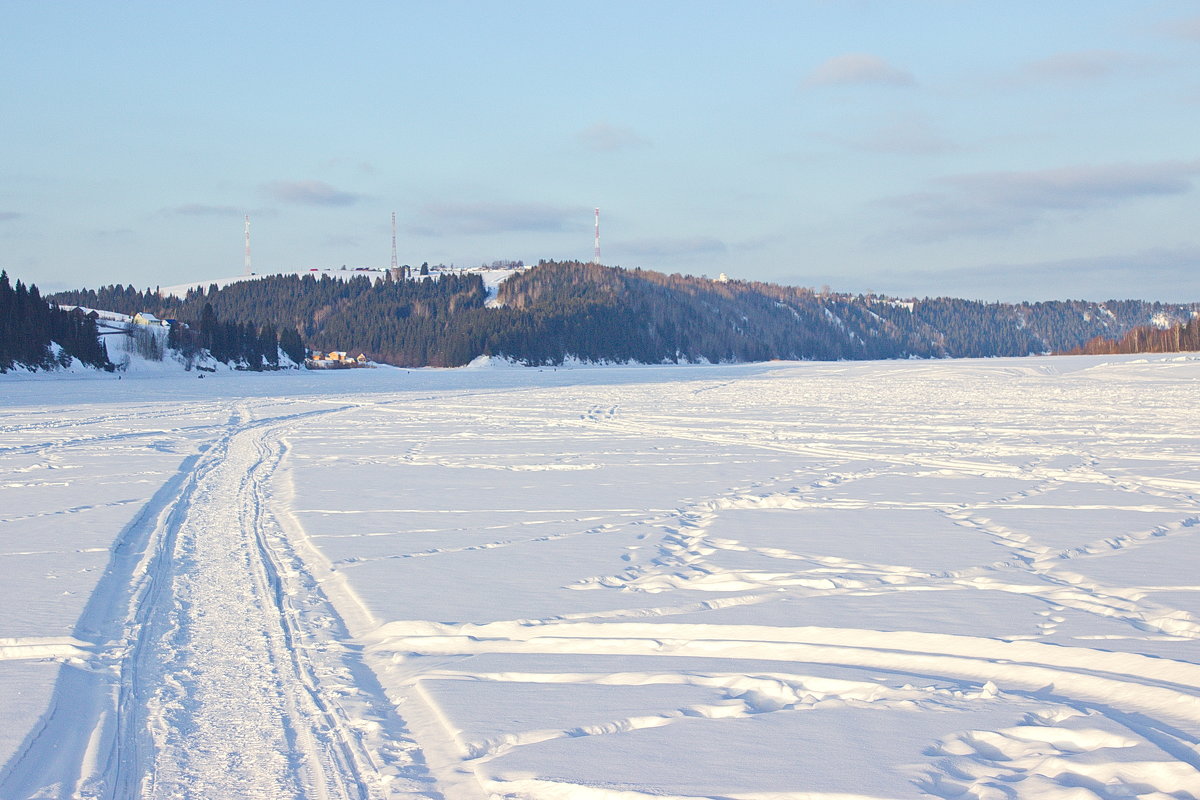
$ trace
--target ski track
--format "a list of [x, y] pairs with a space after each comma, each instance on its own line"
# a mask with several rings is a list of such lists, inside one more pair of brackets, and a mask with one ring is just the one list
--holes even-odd
[[[1112, 459], [1152, 455], [1156, 440], [1194, 443], [1182, 422], [1165, 432], [1128, 432], [1080, 407], [1060, 409], [1070, 427], [978, 423], [966, 410], [932, 410], [907, 423], [921, 440], [895, 436], [863, 417], [813, 423], [705, 414], [700, 405], [666, 414], [635, 402], [589, 402], [584, 391], [533, 411], [499, 392], [468, 397], [456, 392], [401, 399], [329, 400], [324, 408], [287, 413], [250, 401], [204, 408], [229, 413], [225, 425], [187, 425], [188, 413], [154, 412], [164, 428], [79, 436], [80, 427], [119, 428], [135, 414], [0, 425], [1, 433], [43, 438], [0, 450], [0, 456], [40, 454], [159, 436], [208, 436], [207, 447], [188, 459], [124, 531], [74, 637], [0, 638], [0, 661], [50, 659], [64, 664], [49, 710], [0, 774], [0, 798], [378, 798], [637, 800], [670, 792], [488, 772], [491, 766], [526, 748], [693, 724], [836, 708], [911, 709], [1014, 708], [1012, 727], [954, 732], [928, 744], [929, 763], [913, 784], [927, 796], [950, 798], [1200, 798], [1200, 666], [1190, 660], [1047, 641], [866, 628], [697, 622], [709, 613], [796, 598], [865, 596], [919, 591], [996, 592], [1042, 603], [1040, 637], [1053, 636], [1070, 612], [1125, 627], [1130, 638], [1189, 644], [1200, 638], [1200, 618], [1150, 597], [1156, 587], [1109, 586], [1072, 568], [1072, 562], [1113, 557], [1200, 532], [1200, 481], [1105, 468]], [[496, 426], [489, 440], [531, 443], [548, 434], [585, 442], [654, 441], [781, 459], [774, 473], [692, 496], [674, 507], [608, 516], [584, 503], [534, 520], [418, 530], [425, 532], [502, 531], [499, 538], [328, 561], [298, 513], [357, 513], [343, 509], [299, 509], [275, 475], [297, 447], [291, 437], [307, 425], [348, 425], [363, 414], [393, 415], [419, 438], [397, 457], [346, 457], [345, 463], [533, 473], [583, 471], [596, 455], [543, 456], [541, 464], [495, 464], [438, 450], [438, 432]], [[352, 588], [355, 567], [618, 535], [635, 537], [638, 550], [617, 570], [565, 585], [574, 591], [663, 595], [662, 604], [473, 623], [376, 618]], [[965, 535], [994, 543], [997, 557], [950, 570], [745, 543], [713, 531], [731, 511], [925, 511]], [[438, 687], [468, 686], [689, 686], [712, 693], [712, 699], [575, 725], [473, 736], [444, 707]], [[1081, 487], [1144, 496], [1141, 505], [1075, 504], [1072, 508], [1172, 514], [1172, 519], [1058, 548], [997, 521], [996, 508], [1056, 508], [1054, 493]], [[898, 475], [1020, 480], [1021, 488], [979, 498], [875, 497], [860, 488]], [[738, 389], [738, 382], [703, 380], [683, 389], [698, 405]], [[593, 670], [556, 670], [542, 658], [592, 658]], [[721, 560], [749, 555], [771, 568], [730, 568]], [[768, 793], [773, 800], [848, 796], [797, 791]], [[1112, 756], [1137, 746], [1159, 755], [1130, 762]], [[503, 656], [511, 669], [472, 668], [480, 658]], [[646, 665], [644, 669], [603, 669], [603, 658]], [[704, 796], [767, 800], [768, 795], [745, 792]], [[337, 537], [397, 537], [382, 529]], [[541, 524], [563, 524], [567, 530], [539, 535]], [[821, 668], [848, 670], [832, 679]]]

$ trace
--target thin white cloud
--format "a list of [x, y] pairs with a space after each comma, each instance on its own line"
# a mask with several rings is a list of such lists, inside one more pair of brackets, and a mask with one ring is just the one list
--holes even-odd
[[926, 270], [892, 273], [887, 280], [895, 286], [937, 286], [937, 292], [992, 300], [1083, 299], [1096, 301], [1130, 299], [1157, 300], [1165, 302], [1195, 302], [1200, 295], [1200, 245], [1180, 245], [1125, 253], [1023, 263], [996, 263], [946, 270]]
[[111, 229], [100, 229], [91, 231], [91, 237], [97, 241], [106, 242], [113, 242], [117, 243], [135, 241], [138, 237], [137, 233], [131, 228], [115, 228]]
[[1172, 161], [1149, 164], [1126, 164], [1070, 167], [1020, 172], [993, 172], [943, 178], [943, 182], [966, 192], [981, 192], [1002, 202], [1023, 204], [1052, 208], [1080, 208], [1098, 203], [1152, 194], [1172, 194], [1188, 191], [1191, 187], [1191, 177], [1200, 171], [1200, 161]]
[[329, 168], [342, 169], [354, 171], [366, 175], [372, 175], [377, 174], [379, 170], [372, 162], [344, 157], [331, 158], [325, 162], [325, 166]]
[[1200, 42], [1200, 16], [1195, 16], [1171, 21], [1162, 26], [1162, 30], [1169, 35], [1194, 41]]
[[863, 136], [849, 138], [844, 142], [852, 148], [866, 151], [902, 155], [935, 155], [953, 152], [959, 149], [955, 144], [940, 134], [927, 120], [917, 117], [908, 117], [890, 122]]
[[1173, 161], [1148, 164], [1126, 164], [1070, 167], [1041, 170], [979, 173], [944, 177], [935, 181], [928, 191], [885, 199], [883, 204], [907, 213], [913, 218], [903, 237], [925, 240], [950, 238], [955, 236], [1005, 233], [1037, 222], [1056, 212], [1077, 211], [1114, 206], [1143, 197], [1181, 194], [1191, 190], [1194, 177], [1200, 173], [1200, 161]]
[[726, 243], [714, 237], [699, 236], [695, 237], [657, 237], [625, 241], [614, 245], [614, 249], [631, 256], [647, 258], [663, 258], [724, 253], [729, 249]]
[[917, 82], [911, 73], [890, 64], [881, 57], [864, 53], [848, 53], [831, 58], [816, 67], [804, 80], [804, 85], [812, 87], [850, 85], [875, 85], [908, 86], [913, 85]]
[[1108, 50], [1088, 50], [1090, 51], [1065, 52], [1027, 63], [1020, 71], [1018, 81], [1037, 83], [1052, 81], [1084, 82], [1101, 80], [1115, 75], [1143, 70], [1150, 65], [1150, 61], [1142, 56]]
[[186, 203], [181, 205], [163, 209], [164, 213], [187, 216], [215, 216], [234, 217], [244, 215], [245, 211], [233, 206], [198, 204], [200, 203]]
[[612, 152], [625, 149], [645, 147], [649, 145], [649, 141], [638, 134], [631, 128], [611, 125], [604, 122], [598, 122], [576, 133], [577, 139], [585, 148], [598, 152]]
[[324, 182], [312, 180], [302, 180], [298, 181], [276, 181], [265, 184], [262, 188], [267, 195], [281, 202], [303, 205], [342, 206], [353, 205], [361, 200], [363, 196], [337, 189]]
[[547, 232], [559, 232], [581, 230], [591, 222], [591, 209], [535, 203], [502, 203], [478, 202], [474, 203], [434, 203], [423, 206], [417, 222], [406, 228], [410, 233], [433, 236], [450, 235], [474, 235], [524, 231]]

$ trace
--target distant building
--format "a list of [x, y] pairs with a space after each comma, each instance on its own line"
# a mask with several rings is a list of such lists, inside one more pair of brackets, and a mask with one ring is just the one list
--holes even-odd
[[90, 319], [94, 321], [98, 320], [100, 317], [99, 313], [95, 310], [88, 310], [76, 305], [75, 307], [71, 308], [68, 313], [73, 317]]
[[361, 367], [372, 367], [369, 359], [361, 352], [356, 356], [351, 356], [345, 351], [331, 351], [325, 352], [313, 350], [305, 361], [305, 365], [310, 369], [337, 369]]
[[165, 326], [168, 324], [165, 320], [161, 320], [151, 313], [147, 312], [140, 312], [133, 316], [133, 322], [136, 324], [150, 326]]

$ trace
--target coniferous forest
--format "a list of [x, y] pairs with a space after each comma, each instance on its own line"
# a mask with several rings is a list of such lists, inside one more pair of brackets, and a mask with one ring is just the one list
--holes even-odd
[[210, 302], [205, 303], [198, 319], [192, 324], [180, 324], [177, 320], [170, 325], [167, 340], [168, 348], [176, 352], [189, 365], [197, 359], [206, 356], [220, 362], [234, 364], [236, 368], [255, 371], [280, 369], [280, 353], [285, 354], [297, 366], [304, 362], [306, 350], [295, 328], [286, 328], [279, 332], [271, 323], [258, 325], [251, 321], [219, 320]]
[[756, 282], [725, 281], [576, 262], [543, 262], [504, 281], [492, 303], [479, 274], [446, 273], [429, 279], [380, 280], [365, 276], [282, 275], [190, 290], [183, 298], [118, 286], [55, 294], [54, 302], [132, 314], [147, 311], [188, 324], [172, 332], [172, 348], [208, 350], [216, 359], [268, 364], [274, 341], [297, 362], [304, 348], [361, 352], [374, 361], [401, 366], [460, 366], [479, 356], [499, 356], [532, 365], [558, 364], [571, 358], [596, 362], [728, 362], [786, 359], [812, 360], [1016, 356], [1073, 350], [1094, 339], [1114, 341], [1137, 328], [1164, 320], [1186, 323], [1200, 307], [1140, 301], [991, 303], [943, 297], [905, 300], [874, 295], [853, 295]]
[[85, 315], [61, 310], [43, 299], [36, 285], [27, 286], [19, 281], [12, 285], [6, 272], [0, 270], [0, 374], [19, 366], [33, 370], [69, 366], [74, 358], [91, 367], [112, 369], [105, 347], [99, 338], [95, 321]]

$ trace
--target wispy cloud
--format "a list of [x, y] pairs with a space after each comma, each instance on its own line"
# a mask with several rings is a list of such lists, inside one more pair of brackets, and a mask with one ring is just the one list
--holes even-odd
[[637, 148], [649, 146], [650, 142], [628, 127], [616, 126], [603, 122], [598, 122], [576, 133], [577, 139], [585, 148], [598, 152], [612, 152], [625, 149]]
[[363, 160], [341, 157], [336, 157], [326, 161], [325, 166], [329, 168], [351, 170], [366, 175], [373, 175], [378, 173], [378, 169], [374, 163]]
[[[907, 292], [918, 286], [930, 287], [932, 292], [991, 300], [1086, 299], [1090, 300], [1129, 299], [1161, 300], [1167, 302], [1194, 302], [1200, 295], [1200, 245], [1180, 245], [1125, 253], [1026, 263], [996, 263], [939, 271], [928, 270], [893, 273], [886, 280], [897, 288], [907, 287]], [[1161, 287], [1173, 287], [1167, 294]]]
[[138, 239], [137, 234], [133, 229], [127, 228], [116, 228], [112, 229], [101, 229], [91, 231], [91, 237], [96, 241], [108, 243], [115, 243], [130, 242]]
[[917, 83], [911, 73], [890, 64], [881, 57], [864, 53], [848, 53], [831, 58], [816, 67], [804, 80], [804, 85], [810, 87], [848, 85], [875, 85], [908, 86]]
[[729, 249], [725, 241], [712, 237], [699, 236], [678, 238], [664, 237], [649, 238], [625, 241], [613, 245], [615, 250], [634, 257], [651, 258], [671, 258], [685, 256], [725, 253]]
[[846, 139], [844, 143], [853, 148], [866, 151], [902, 155], [935, 155], [958, 151], [957, 145], [941, 135], [927, 120], [917, 117], [907, 117], [892, 121], [865, 135]]
[[299, 181], [276, 181], [265, 184], [262, 188], [265, 194], [281, 202], [303, 205], [336, 206], [350, 206], [360, 201], [363, 196], [337, 189], [324, 182], [312, 180], [303, 180]]
[[1025, 64], [1020, 70], [1017, 80], [1024, 83], [1065, 82], [1087, 82], [1101, 80], [1118, 74], [1141, 71], [1149, 67], [1152, 61], [1144, 57], [1110, 50], [1091, 50], [1060, 53]]
[[233, 217], [244, 215], [246, 211], [233, 206], [211, 205], [196, 203], [186, 203], [181, 205], [163, 209], [163, 213], [186, 216], [210, 216]]
[[874, 291], [901, 297], [947, 296], [989, 301], [1015, 302], [1045, 300], [1080, 299], [1097, 301], [1129, 299], [1158, 300], [1166, 302], [1195, 302], [1200, 296], [1200, 244], [1180, 244], [1175, 246], [1063, 259], [1022, 262], [996, 262], [949, 268], [890, 269], [872, 274], [839, 272], [784, 275], [776, 278], [784, 283], [812, 286], [827, 283], [841, 291]]
[[1194, 41], [1200, 41], [1200, 16], [1195, 16], [1171, 21], [1162, 26], [1162, 30], [1169, 35]]
[[23, 216], [20, 212], [4, 211], [0, 211], [0, 222], [9, 221], [21, 218]]
[[417, 222], [406, 229], [411, 233], [434, 236], [445, 235], [474, 235], [513, 232], [559, 232], [581, 230], [591, 222], [591, 209], [535, 203], [500, 203], [479, 202], [475, 203], [436, 203], [423, 206]]
[[1200, 173], [1200, 161], [1174, 161], [1135, 165], [1126, 164], [1070, 167], [1044, 170], [979, 173], [944, 177], [935, 181], [929, 191], [888, 198], [881, 203], [911, 214], [914, 222], [905, 229], [905, 237], [925, 240], [949, 238], [955, 236], [1005, 233], [1037, 222], [1056, 212], [1077, 211], [1114, 206], [1143, 197], [1181, 194], [1191, 190], [1194, 176]]
[[349, 235], [330, 235], [321, 240], [321, 246], [329, 248], [349, 248], [358, 247], [361, 243], [360, 238]]

